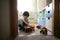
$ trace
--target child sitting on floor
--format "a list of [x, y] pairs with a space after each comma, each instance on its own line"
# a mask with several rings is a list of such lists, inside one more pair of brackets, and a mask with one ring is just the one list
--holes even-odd
[[32, 26], [30, 25], [29, 24], [28, 20], [29, 14], [30, 13], [26, 11], [22, 14], [24, 15], [18, 19], [19, 30], [24, 30], [24, 26]]

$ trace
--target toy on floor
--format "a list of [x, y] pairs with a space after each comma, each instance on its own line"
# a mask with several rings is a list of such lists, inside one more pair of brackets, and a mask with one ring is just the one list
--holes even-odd
[[26, 27], [25, 25], [24, 30], [26, 33], [32, 32], [32, 31], [31, 27], [27, 26]]
[[40, 26], [36, 26], [37, 29], [40, 29], [42, 27]]
[[35, 25], [33, 23], [31, 27], [32, 31], [35, 31]]
[[47, 28], [43, 27], [42, 29], [41, 27], [40, 33], [45, 34], [43, 35], [47, 35]]
[[34, 31], [35, 29], [35, 25], [33, 24], [30, 25], [32, 26], [26, 26], [24, 27], [24, 31], [28, 33]]
[[41, 34], [47, 35], [47, 28], [40, 26], [35, 26], [38, 28], [36, 29], [40, 29], [40, 33], [43, 33]]

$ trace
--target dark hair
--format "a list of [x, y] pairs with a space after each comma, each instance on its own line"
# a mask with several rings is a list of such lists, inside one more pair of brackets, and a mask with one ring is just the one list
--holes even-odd
[[29, 16], [29, 12], [25, 11], [23, 14], [23, 16]]

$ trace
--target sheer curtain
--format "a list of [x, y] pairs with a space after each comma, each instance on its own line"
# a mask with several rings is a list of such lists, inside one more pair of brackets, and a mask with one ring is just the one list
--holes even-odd
[[34, 0], [17, 0], [17, 7], [18, 11], [22, 12], [25, 11], [34, 11]]

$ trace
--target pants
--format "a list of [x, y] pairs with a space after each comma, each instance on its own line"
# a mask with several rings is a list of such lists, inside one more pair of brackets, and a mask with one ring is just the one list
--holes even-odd
[[19, 30], [22, 30], [23, 29], [23, 25], [21, 24], [19, 24]]

